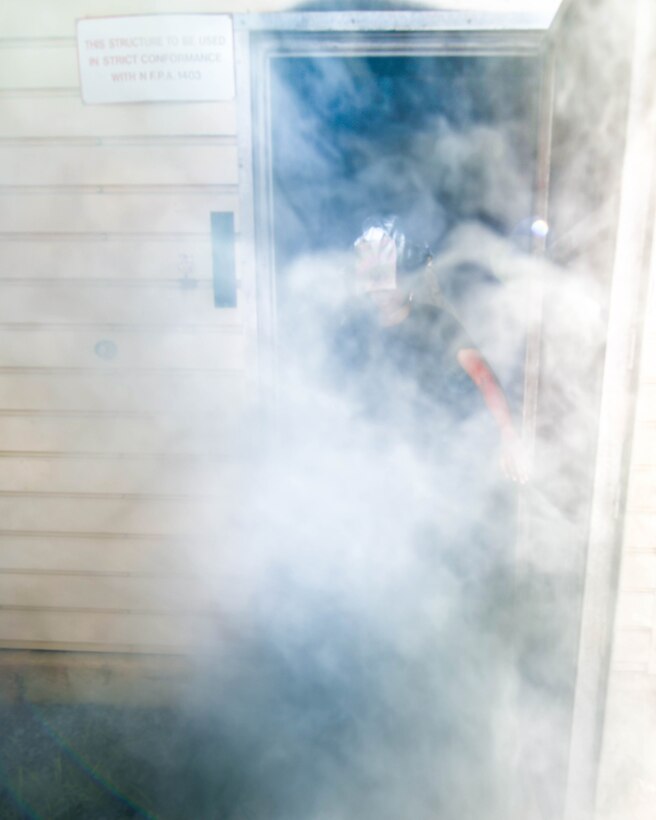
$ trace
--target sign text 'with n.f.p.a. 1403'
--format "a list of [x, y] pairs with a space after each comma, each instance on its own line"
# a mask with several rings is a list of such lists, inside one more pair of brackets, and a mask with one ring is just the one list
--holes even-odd
[[233, 32], [231, 16], [216, 14], [173, 14], [81, 19], [76, 24], [82, 98], [85, 103], [106, 103], [231, 100], [235, 93]]

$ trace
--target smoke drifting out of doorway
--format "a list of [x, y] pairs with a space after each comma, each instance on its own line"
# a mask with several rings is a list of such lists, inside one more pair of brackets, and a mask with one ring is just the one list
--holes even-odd
[[[564, 784], [584, 549], [604, 342], [618, 161], [621, 155], [623, 61], [608, 59], [625, 33], [615, 19], [599, 21], [598, 4], [590, 3], [567, 37], [557, 85], [550, 215], [535, 211], [535, 188], [542, 76], [539, 62], [525, 56], [274, 57], [271, 62], [271, 200], [276, 312], [275, 389], [264, 404], [243, 409], [229, 373], [217, 377], [213, 351], [202, 351], [208, 372], [190, 372], [179, 392], [156, 393], [147, 374], [140, 386], [150, 405], [186, 421], [178, 427], [147, 431], [143, 450], [164, 438], [169, 452], [210, 453], [200, 479], [183, 459], [155, 478], [175, 499], [148, 509], [151, 529], [181, 528], [174, 505], [192, 506], [183, 492], [199, 497], [193, 525], [208, 551], [189, 540], [188, 567], [202, 576], [203, 601], [166, 599], [185, 618], [196, 609], [219, 611], [213, 631], [198, 630], [197, 688], [189, 705], [189, 730], [197, 739], [193, 768], [200, 787], [185, 816], [264, 820], [422, 820], [435, 817], [480, 820], [559, 818]], [[430, 252], [433, 264], [410, 279], [414, 310], [428, 305], [454, 316], [492, 367], [508, 399], [515, 428], [525, 428], [529, 482], [521, 491], [502, 474], [499, 431], [471, 384], [465, 390], [453, 351], [420, 334], [400, 362], [378, 355], [381, 336], [366, 302], [353, 293], [354, 243], [367, 216], [398, 214], [408, 241]], [[110, 532], [133, 523], [149, 501], [139, 495], [158, 469], [136, 462], [120, 476], [135, 508], [107, 514]], [[197, 364], [198, 348], [181, 332], [141, 355], [140, 368], [161, 359]], [[435, 380], [457, 385], [451, 402], [425, 401], [433, 383], [424, 363], [435, 355]], [[95, 397], [108, 414], [134, 399], [121, 385]], [[36, 305], [40, 316], [85, 315], [87, 305], [79, 303]], [[176, 531], [176, 545], [156, 553], [171, 575], [180, 569], [179, 543], [188, 533]], [[526, 352], [540, 329], [540, 373], [527, 373]], [[211, 412], [191, 424], [192, 397], [210, 398]], [[192, 296], [196, 281], [183, 258], [175, 276]], [[134, 239], [133, 268], [145, 267], [151, 246]], [[125, 306], [131, 322], [143, 321], [142, 301]], [[548, 228], [549, 258], [531, 254]], [[539, 415], [527, 419], [526, 408], [538, 387]], [[165, 310], [180, 311], [177, 291]], [[534, 312], [538, 294], [543, 296], [543, 316]], [[601, 140], [599, 122], [614, 125]]]
[[[599, 106], [620, 109], [621, 60], [598, 81], [616, 94], [573, 99], [573, 85], [556, 98], [553, 194], [557, 209], [551, 227], [535, 213], [541, 65], [526, 58], [280, 58], [272, 60], [272, 189], [278, 334], [278, 388], [271, 435], [255, 460], [235, 525], [235, 550], [219, 559], [226, 622], [239, 625], [239, 640], [223, 643], [205, 677], [211, 694], [202, 706], [219, 728], [213, 765], [219, 789], [233, 790], [245, 816], [276, 818], [459, 818], [558, 817], [562, 806], [575, 665], [578, 609], [605, 331], [608, 255], [600, 260], [596, 243], [567, 244], [563, 220], [574, 230], [575, 214], [588, 214], [608, 252], [613, 232], [590, 204], [603, 186], [597, 176], [584, 191], [574, 191], [565, 176], [581, 167], [570, 141], [582, 133], [615, 170], [622, 148], [617, 132], [600, 145], [586, 125]], [[456, 316], [492, 366], [509, 400], [517, 428], [528, 425], [531, 475], [521, 498], [499, 469], [497, 432], [484, 406], [453, 419], [450, 410], [433, 403], [422, 417], [413, 409], [423, 401], [420, 350], [397, 366], [371, 369], [357, 359], [370, 331], [368, 312], [353, 313], [353, 243], [368, 215], [399, 214], [409, 239], [430, 249], [433, 264], [412, 282], [414, 305], [431, 305]], [[537, 375], [525, 373], [527, 347], [535, 343], [532, 308], [537, 290], [543, 297], [539, 415], [522, 417]], [[550, 227], [553, 258], [530, 254]], [[574, 47], [562, 59], [584, 73], [589, 65]]]

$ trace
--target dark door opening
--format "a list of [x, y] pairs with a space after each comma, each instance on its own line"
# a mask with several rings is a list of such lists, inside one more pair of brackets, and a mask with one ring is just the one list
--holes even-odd
[[398, 212], [430, 241], [439, 241], [445, 230], [463, 219], [478, 219], [507, 234], [532, 213], [536, 135], [536, 111], [539, 63], [533, 57], [501, 56], [431, 57], [375, 56], [371, 57], [281, 57], [273, 60], [271, 94], [276, 258], [283, 265], [298, 253], [350, 246], [363, 218], [373, 211]]
[[[425, 298], [445, 300], [491, 358], [518, 415], [521, 411], [525, 349], [525, 313], [516, 303], [521, 270], [500, 270], [488, 254], [473, 246], [480, 236], [493, 247], [495, 241], [529, 250], [535, 221], [539, 91], [541, 62], [535, 56], [491, 55], [398, 56], [279, 56], [271, 61], [270, 90], [273, 248], [278, 341], [284, 346], [287, 327], [296, 325], [287, 272], [304, 256], [338, 254], [346, 266], [363, 221], [373, 215], [397, 214], [413, 240], [429, 246], [436, 259], [435, 276]], [[516, 290], [510, 307], [505, 285]], [[307, 287], [312, 288], [312, 267], [307, 265]], [[441, 264], [447, 249], [451, 262]]]

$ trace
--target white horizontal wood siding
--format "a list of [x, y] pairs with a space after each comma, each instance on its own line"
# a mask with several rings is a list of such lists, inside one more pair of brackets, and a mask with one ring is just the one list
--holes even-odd
[[33, 139], [46, 133], [59, 143], [62, 139], [85, 137], [91, 138], [116, 137], [128, 138], [161, 137], [198, 137], [235, 135], [235, 107], [233, 103], [169, 103], [165, 105], [156, 103], [107, 106], [86, 106], [80, 101], [79, 90], [52, 91], [45, 89], [30, 91], [26, 90], [6, 91], [0, 94], [0, 139]]
[[103, 187], [118, 191], [123, 186], [182, 186], [187, 189], [197, 185], [206, 190], [215, 185], [233, 186], [238, 183], [236, 147], [230, 137], [215, 136], [186, 145], [183, 138], [154, 144], [116, 141], [113, 145], [89, 144], [82, 140], [73, 145], [65, 143], [48, 145], [47, 149], [35, 142], [0, 143], [0, 175], [5, 185], [30, 186], [41, 189], [47, 186]]
[[[169, 1], [154, 6], [146, 0], [6, 0], [0, 6], [0, 647], [103, 651], [184, 652], [214, 630], [222, 608], [220, 585], [208, 581], [214, 557], [234, 548], [229, 518], [244, 477], [233, 434], [243, 412], [249, 362], [242, 307], [218, 310], [213, 305], [210, 212], [233, 211], [240, 230], [236, 102], [145, 104], [94, 106], [81, 103], [76, 45], [76, 19], [127, 14], [274, 11], [272, 2]], [[111, 344], [111, 357], [98, 356], [98, 344]]]

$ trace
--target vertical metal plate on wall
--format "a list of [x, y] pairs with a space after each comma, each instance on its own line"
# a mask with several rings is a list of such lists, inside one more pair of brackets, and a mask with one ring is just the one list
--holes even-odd
[[214, 305], [218, 308], [233, 308], [237, 306], [237, 289], [234, 248], [235, 244], [234, 233], [234, 212], [211, 212], [212, 273], [213, 277]]

